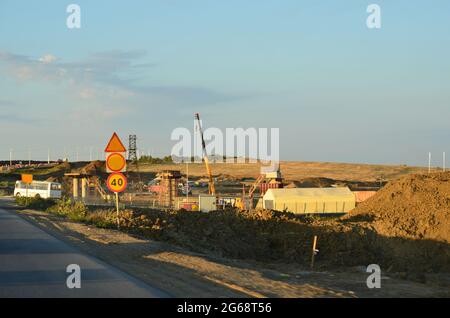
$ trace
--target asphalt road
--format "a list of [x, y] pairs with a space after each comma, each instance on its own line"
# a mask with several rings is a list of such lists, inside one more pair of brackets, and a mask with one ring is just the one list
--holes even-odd
[[[24, 297], [63, 298], [82, 297], [93, 298], [102, 297], [111, 298], [134, 297], [142, 298], [169, 297], [167, 294], [142, 282], [119, 270], [103, 262], [85, 254], [64, 242], [59, 240], [17, 215], [13, 209], [4, 207], [9, 205], [8, 201], [0, 198], [0, 297]], [[67, 266], [72, 264], [79, 265], [81, 270], [81, 288], [71, 289], [67, 287], [66, 280], [72, 273], [66, 273]]]

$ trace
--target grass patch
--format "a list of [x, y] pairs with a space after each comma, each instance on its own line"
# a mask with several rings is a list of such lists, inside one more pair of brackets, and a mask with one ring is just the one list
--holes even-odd
[[36, 198], [22, 197], [16, 197], [15, 199], [17, 204], [20, 206], [28, 209], [45, 210], [55, 205], [56, 204], [55, 200], [49, 199]]
[[65, 198], [57, 200], [20, 197], [16, 197], [16, 203], [20, 206], [29, 209], [44, 211], [77, 222], [91, 224], [100, 228], [113, 228], [117, 224], [115, 211], [112, 209], [89, 209], [84, 203]]

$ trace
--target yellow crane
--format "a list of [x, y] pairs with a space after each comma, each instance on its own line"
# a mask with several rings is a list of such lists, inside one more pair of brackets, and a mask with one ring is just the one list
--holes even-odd
[[203, 157], [205, 164], [205, 165], [209, 180], [209, 186], [208, 184], [209, 194], [212, 195], [216, 195], [215, 185], [214, 182], [207, 154], [206, 149], [206, 145], [204, 139], [203, 130], [201, 124], [199, 112], [195, 114], [195, 119], [197, 120], [198, 124], [199, 131], [201, 138], [202, 145]]

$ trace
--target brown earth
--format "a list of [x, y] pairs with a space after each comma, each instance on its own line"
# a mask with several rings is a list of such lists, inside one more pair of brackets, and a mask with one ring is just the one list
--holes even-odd
[[68, 241], [80, 249], [121, 269], [151, 285], [161, 289], [176, 297], [329, 297], [450, 297], [450, 290], [442, 284], [442, 276], [430, 276], [426, 284], [408, 281], [383, 273], [381, 289], [368, 289], [366, 285], [367, 274], [364, 267], [344, 268], [335, 268], [331, 271], [310, 271], [308, 267], [292, 263], [247, 261], [225, 258], [210, 252], [198, 253], [163, 242], [155, 241], [109, 229], [101, 229], [71, 221], [43, 212], [24, 210], [19, 212], [24, 217], [59, 238]]
[[338, 266], [354, 266], [375, 263], [390, 272], [396, 272], [412, 279], [423, 281], [427, 273], [450, 273], [450, 173], [436, 173], [427, 175], [419, 174], [406, 176], [390, 183], [377, 194], [346, 216], [339, 219], [327, 219], [315, 217], [302, 217], [291, 214], [264, 210], [243, 212], [231, 211], [219, 211], [203, 214], [181, 211], [166, 212], [147, 210], [128, 211], [123, 217], [124, 226], [152, 238], [171, 242], [199, 252], [214, 251], [225, 257], [263, 261], [279, 261], [300, 263], [305, 266], [309, 263], [311, 253], [312, 237], [318, 235], [320, 252], [316, 263], [318, 268], [329, 269]]
[[[198, 253], [212, 253], [220, 257], [267, 263], [277, 262], [297, 264], [302, 267], [308, 267], [311, 259], [312, 240], [314, 236], [318, 236], [318, 247], [320, 251], [316, 259], [315, 268], [319, 270], [331, 270], [342, 267], [357, 266], [366, 266], [373, 263], [380, 265], [383, 270], [392, 274], [397, 273], [401, 277], [424, 282], [428, 274], [450, 273], [450, 249], [447, 243], [426, 239], [414, 239], [402, 236], [388, 236], [378, 232], [372, 223], [365, 218], [361, 219], [344, 218], [338, 219], [301, 218], [292, 214], [262, 210], [241, 213], [233, 210], [211, 212], [207, 214], [184, 211], [172, 211], [144, 210], [126, 210], [121, 213], [121, 230], [131, 234], [171, 243]], [[115, 212], [107, 210], [95, 210], [88, 214], [87, 221], [114, 227], [115, 221]]]
[[[364, 249], [373, 253], [373, 259], [384, 263], [390, 270], [414, 272], [417, 279], [423, 279], [424, 273], [441, 272], [450, 272], [450, 172], [441, 173], [409, 175], [389, 183], [373, 197], [360, 205], [348, 215], [342, 218], [341, 222], [343, 226], [359, 230], [364, 233]], [[368, 259], [369, 253], [361, 254], [361, 248], [358, 248], [358, 253], [353, 257], [357, 260]]]
[[389, 183], [374, 196], [360, 205], [347, 216], [346, 219], [364, 218], [371, 219], [371, 224], [378, 234], [389, 236], [403, 237], [413, 239], [424, 239], [450, 243], [450, 172], [442, 173], [418, 175], [410, 175]]
[[[232, 210], [216, 211], [207, 214], [184, 211], [164, 211], [145, 209], [123, 210], [121, 221], [122, 228], [131, 233], [162, 241], [169, 242], [203, 254], [213, 252], [221, 257], [268, 262], [296, 263], [306, 267], [310, 263], [313, 236], [318, 236], [320, 252], [316, 261], [317, 268], [327, 270], [342, 266], [357, 266], [375, 263], [387, 271], [399, 273], [404, 277], [424, 281], [426, 274], [435, 273], [450, 273], [449, 214], [449, 173], [437, 173], [428, 175], [418, 174], [405, 176], [388, 184], [372, 198], [362, 204], [348, 215], [339, 219], [297, 216], [293, 214], [270, 211], [254, 211], [240, 212]], [[88, 216], [91, 222], [115, 226], [115, 211], [97, 211], [91, 212]]]
[[[308, 178], [327, 178], [336, 180], [359, 181], [372, 182], [382, 180], [392, 180], [405, 175], [413, 173], [426, 172], [425, 168], [402, 165], [384, 165], [317, 162], [281, 161], [280, 166], [283, 176], [287, 182], [294, 181], [299, 181]], [[212, 163], [211, 168], [214, 176], [218, 177], [222, 176], [235, 179], [256, 178], [260, 175], [261, 164], [257, 163], [235, 163], [231, 164], [223, 163]], [[149, 172], [155, 173], [165, 169], [172, 170], [181, 170], [182, 173], [186, 173], [186, 164], [160, 164], [156, 165], [146, 164], [139, 164], [139, 171], [144, 174]], [[195, 164], [189, 164], [189, 175], [196, 177], [206, 177], [206, 172], [203, 164], [197, 163]], [[134, 171], [134, 167], [130, 166], [129, 170]]]
[[[373, 197], [346, 216], [339, 219], [330, 219], [299, 217], [292, 214], [269, 211], [251, 211], [242, 213], [235, 211], [218, 211], [206, 214], [183, 211], [164, 212], [155, 210], [135, 210], [122, 213], [122, 226], [128, 233], [175, 244], [198, 253], [212, 253], [218, 257], [267, 263], [280, 262], [309, 267], [313, 236], [318, 235], [320, 252], [316, 260], [316, 268], [320, 270], [334, 270], [341, 267], [366, 266], [372, 263], [379, 264], [384, 272], [397, 276], [427, 283], [433, 277], [450, 273], [450, 196], [450, 173], [410, 174], [422, 170], [400, 166], [395, 167], [360, 165], [349, 165], [353, 168], [344, 172], [345, 164], [313, 164], [321, 168], [315, 171], [312, 166], [297, 162], [289, 173], [289, 164], [285, 163], [283, 173], [299, 179], [308, 172], [316, 178], [331, 177], [330, 166], [336, 169], [332, 177], [341, 180], [376, 180], [380, 174], [393, 179], [404, 176], [390, 182]], [[215, 173], [226, 173], [239, 179], [247, 163], [240, 168], [224, 164], [222, 172], [217, 164]], [[204, 166], [200, 165], [189, 165], [190, 173], [204, 175]], [[113, 218], [113, 212], [100, 212], [97, 217], [103, 219], [110, 214]], [[169, 165], [159, 165], [150, 169], [171, 169]], [[260, 173], [255, 165], [246, 174]], [[441, 284], [450, 285], [446, 279], [441, 279]]]

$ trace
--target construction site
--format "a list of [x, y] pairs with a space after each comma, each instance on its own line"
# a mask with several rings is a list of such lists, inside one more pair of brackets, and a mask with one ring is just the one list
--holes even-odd
[[[450, 1], [380, 1], [376, 3], [357, 1], [107, 1], [85, 1], [62, 3], [54, 1], [0, 1], [0, 298], [182, 298], [172, 303], [151, 303], [151, 312], [160, 305], [165, 314], [188, 313], [192, 308], [207, 316], [227, 312], [269, 313], [272, 298], [400, 298], [409, 297], [450, 298], [450, 166], [449, 162], [450, 72]], [[249, 307], [234, 298], [256, 298], [261, 306]], [[273, 305], [272, 314], [280, 316], [286, 300]], [[291, 312], [304, 309], [299, 301]], [[184, 298], [209, 298], [203, 302]], [[314, 311], [324, 306], [311, 305]]]
[[[208, 155], [199, 114], [195, 114], [195, 119], [198, 124], [203, 156], [200, 163], [185, 162], [176, 164], [170, 162], [160, 165], [149, 164], [137, 156], [137, 135], [130, 135], [128, 141], [126, 177], [128, 181], [127, 190], [121, 194], [120, 202], [122, 207], [133, 207], [183, 210], [197, 212], [207, 212], [220, 210], [235, 209], [242, 211], [248, 210], [263, 209], [307, 215], [312, 214], [326, 215], [330, 214], [343, 215], [354, 209], [356, 205], [373, 196], [386, 182], [383, 175], [367, 180], [337, 180], [330, 178], [307, 175], [302, 180], [284, 177], [284, 163], [277, 165], [275, 170], [268, 171], [261, 163], [210, 163], [215, 160]], [[53, 181], [62, 183], [63, 196], [89, 205], [106, 206], [115, 204], [113, 196], [105, 184], [109, 172], [104, 161], [80, 162], [70, 162], [66, 159], [53, 163], [49, 161], [35, 164], [3, 165], [2, 169], [6, 173], [29, 173], [44, 181]], [[286, 163], [286, 171], [290, 171], [290, 163]], [[13, 193], [10, 186], [9, 192]]]
[[[125, 174], [129, 185], [119, 197], [118, 227], [129, 234], [173, 244], [197, 253], [266, 264], [294, 264], [312, 272], [341, 271], [377, 263], [387, 275], [436, 288], [438, 295], [447, 295], [450, 275], [450, 173], [417, 167], [297, 162], [281, 162], [276, 171], [264, 172], [260, 163], [210, 163], [201, 129], [204, 159], [202, 163], [148, 163], [136, 157], [137, 139], [135, 135], [129, 136], [128, 162]], [[83, 212], [83, 222], [98, 224], [107, 228], [114, 228], [114, 197], [105, 184], [108, 172], [104, 161], [81, 162], [38, 163], [16, 167], [4, 165], [1, 175], [3, 195], [11, 195], [14, 183], [25, 173], [32, 174], [36, 180], [62, 183], [63, 200], [71, 200], [72, 204], [81, 203], [89, 209]]]

